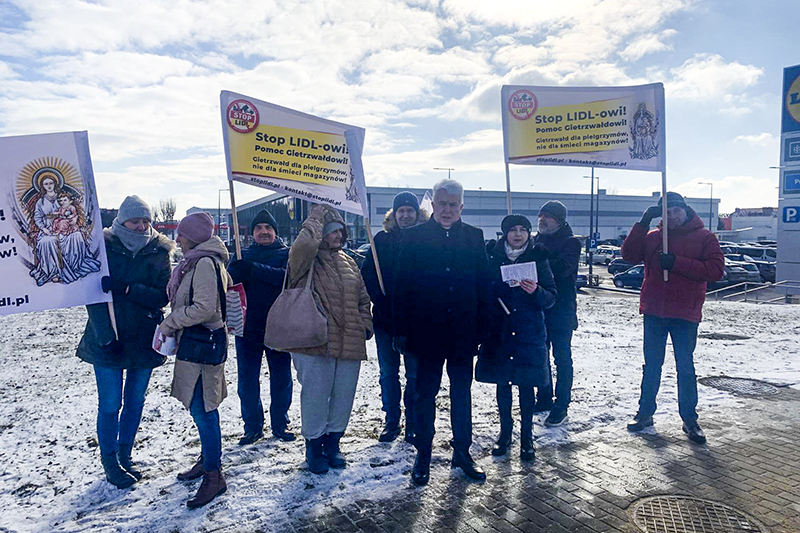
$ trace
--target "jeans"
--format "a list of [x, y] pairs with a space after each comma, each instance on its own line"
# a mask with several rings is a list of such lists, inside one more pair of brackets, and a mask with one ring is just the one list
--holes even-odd
[[472, 443], [471, 388], [473, 373], [472, 356], [462, 360], [443, 359], [433, 356], [421, 355], [417, 362], [417, 380], [415, 409], [416, 413], [416, 445], [418, 449], [430, 448], [435, 433], [436, 397], [440, 389], [443, 370], [445, 363], [450, 381], [451, 421], [454, 449], [467, 452]]
[[[140, 422], [146, 393], [152, 369], [127, 369], [105, 367], [94, 365], [98, 394], [98, 405], [97, 430], [99, 447], [103, 455], [116, 454], [119, 445], [132, 447]], [[123, 372], [127, 373], [123, 384]]]
[[[400, 360], [400, 353], [393, 348], [391, 335], [381, 327], [375, 327], [374, 333], [377, 348], [380, 371], [380, 381], [382, 405], [382, 409], [386, 414], [387, 425], [398, 425], [400, 420], [400, 405], [401, 387], [399, 378]], [[413, 425], [414, 417], [414, 402], [416, 386], [416, 358], [409, 356], [404, 356], [406, 383], [403, 399], [406, 415], [406, 421]]]
[[639, 419], [650, 418], [657, 411], [656, 398], [660, 384], [662, 367], [665, 358], [667, 335], [671, 336], [673, 345], [677, 372], [679, 411], [682, 420], [689, 425], [695, 423], [698, 417], [696, 410], [698, 397], [693, 355], [696, 345], [698, 324], [684, 320], [663, 318], [651, 315], [644, 315], [644, 363], [639, 406]]
[[205, 471], [215, 471], [219, 469], [221, 465], [221, 449], [222, 443], [220, 423], [218, 410], [206, 411], [204, 406], [202, 382], [202, 377], [199, 377], [196, 383], [190, 406], [190, 412], [193, 418], [199, 434], [201, 443], [201, 447], [204, 460], [203, 464]]
[[[564, 331], [548, 331], [547, 345], [548, 351], [547, 361], [548, 365], [548, 374], [552, 376], [549, 353], [551, 349], [556, 368], [555, 398], [554, 408], [566, 410], [571, 402], [571, 391], [573, 384], [573, 365], [571, 349], [572, 330]], [[553, 395], [552, 378], [549, 384], [538, 389], [537, 396], [537, 403], [551, 404]]]
[[269, 368], [270, 390], [270, 404], [269, 411], [272, 431], [284, 431], [289, 424], [288, 411], [291, 404], [293, 387], [291, 369], [291, 357], [289, 353], [275, 351], [264, 346], [262, 338], [235, 337], [238, 371], [238, 392], [245, 433], [262, 431], [264, 423], [264, 411], [260, 395], [260, 374], [263, 354], [265, 351]]

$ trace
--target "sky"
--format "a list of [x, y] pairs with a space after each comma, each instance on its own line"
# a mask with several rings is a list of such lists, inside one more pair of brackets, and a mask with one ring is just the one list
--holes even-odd
[[[434, 167], [448, 167], [467, 189], [505, 190], [499, 89], [504, 85], [615, 86], [664, 82], [666, 95], [667, 177], [670, 189], [694, 197], [708, 197], [711, 187], [723, 213], [742, 207], [777, 206], [779, 154], [782, 68], [800, 63], [800, 54], [791, 54], [795, 0], [518, 0], [325, 0], [297, 1], [207, 0], [93, 0], [0, 0], [0, 136], [87, 130], [101, 207], [118, 207], [126, 195], [137, 194], [152, 204], [163, 198], [175, 198], [180, 216], [191, 206], [229, 206], [226, 175], [219, 104], [219, 91], [229, 90], [311, 114], [367, 128], [363, 164], [368, 186], [429, 187], [448, 173]], [[511, 165], [512, 191], [589, 193], [588, 168]], [[660, 189], [659, 173], [601, 169], [596, 172], [608, 194], [649, 194]], [[265, 196], [271, 191], [236, 183], [237, 204]]]

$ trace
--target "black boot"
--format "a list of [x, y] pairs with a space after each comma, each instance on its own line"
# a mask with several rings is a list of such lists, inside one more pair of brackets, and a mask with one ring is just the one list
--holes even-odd
[[121, 468], [116, 452], [111, 454], [101, 454], [101, 460], [105, 473], [107, 479], [110, 483], [118, 488], [129, 488], [137, 481], [135, 477]]
[[461, 468], [465, 475], [474, 480], [479, 481], [484, 481], [486, 478], [486, 474], [474, 461], [471, 457], [468, 450], [464, 449], [454, 449], [452, 461], [452, 468]]
[[340, 445], [339, 443], [344, 433], [342, 432], [335, 432], [327, 434], [322, 437], [323, 441], [323, 452], [331, 469], [341, 469], [346, 467], [346, 461], [340, 452]]
[[399, 420], [396, 420], [387, 418], [384, 429], [382, 431], [379, 437], [379, 442], [392, 442], [398, 437], [400, 433]]
[[497, 399], [500, 418], [500, 434], [496, 443], [491, 452], [493, 456], [505, 456], [511, 443], [513, 426], [513, 422], [511, 410], [511, 387], [507, 385], [498, 385], [497, 390]]
[[415, 462], [411, 474], [412, 482], [419, 486], [425, 485], [429, 482], [430, 467], [432, 452], [432, 444], [419, 446]]
[[323, 452], [323, 436], [318, 438], [309, 440], [310, 439], [305, 439], [306, 449], [306, 453], [305, 453], [309, 471], [316, 474], [322, 474], [328, 472], [329, 466], [327, 459]]
[[131, 460], [132, 446], [126, 446], [120, 445], [118, 449], [118, 458], [120, 466], [127, 472], [136, 478], [137, 481], [141, 480], [142, 476], [141, 472], [136, 469]]

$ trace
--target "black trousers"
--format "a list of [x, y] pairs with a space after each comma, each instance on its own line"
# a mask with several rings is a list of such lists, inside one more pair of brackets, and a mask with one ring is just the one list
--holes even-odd
[[453, 434], [453, 444], [455, 449], [467, 451], [472, 444], [471, 387], [473, 376], [473, 357], [443, 359], [440, 355], [426, 357], [420, 353], [417, 362], [417, 377], [415, 407], [416, 415], [416, 445], [418, 449], [430, 448], [435, 432], [436, 406], [436, 397], [440, 389], [443, 370], [446, 364], [450, 385], [451, 410], [450, 415]]

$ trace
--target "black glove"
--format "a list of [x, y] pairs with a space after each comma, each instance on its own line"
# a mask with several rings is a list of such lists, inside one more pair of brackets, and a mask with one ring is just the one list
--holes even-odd
[[123, 344], [118, 340], [114, 340], [109, 343], [105, 345], [101, 346], [101, 351], [106, 355], [112, 357], [117, 357], [123, 353]]
[[398, 352], [404, 354], [407, 348], [407, 337], [403, 336], [397, 336], [393, 338], [393, 348]]
[[660, 253], [659, 257], [660, 267], [664, 270], [668, 271], [672, 269], [674, 265], [676, 257], [674, 253]]
[[649, 207], [643, 214], [640, 223], [648, 228], [653, 219], [662, 216], [662, 208], [656, 205]]
[[110, 290], [114, 293], [123, 294], [127, 294], [128, 289], [128, 285], [121, 281], [110, 276], [103, 276], [101, 279], [101, 283], [102, 289], [104, 293], [108, 293]]
[[252, 261], [240, 259], [242, 260], [235, 260], [230, 263], [227, 268], [228, 273], [232, 277], [234, 282], [237, 283], [242, 282], [250, 276], [253, 266]]
[[366, 330], [365, 333], [365, 338], [366, 340], [370, 340], [373, 336], [373, 332], [369, 330]]
[[537, 261], [547, 259], [549, 256], [549, 252], [546, 246], [542, 243], [538, 243], [533, 246], [531, 252], [531, 256], [533, 261]]

